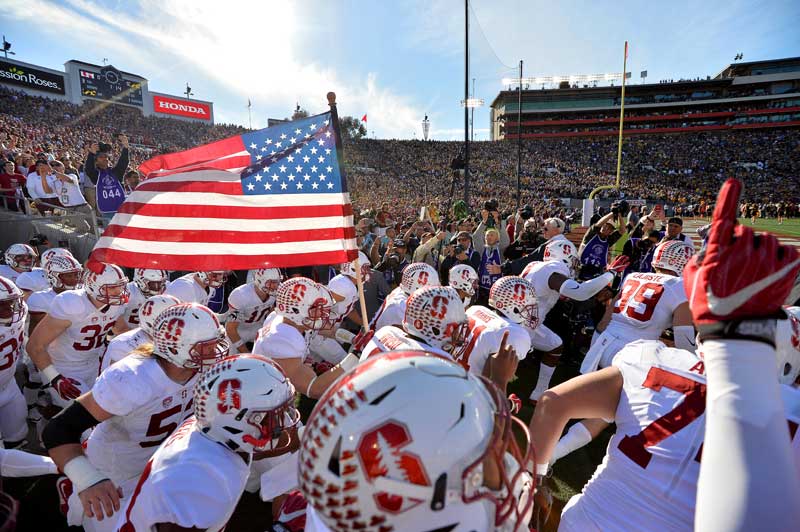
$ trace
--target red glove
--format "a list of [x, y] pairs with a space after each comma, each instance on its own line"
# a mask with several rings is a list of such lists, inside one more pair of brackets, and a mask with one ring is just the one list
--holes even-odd
[[365, 331], [362, 329], [355, 337], [351, 345], [353, 351], [361, 352], [366, 345], [367, 345], [374, 335], [374, 331]]
[[77, 387], [80, 383], [76, 380], [59, 375], [50, 382], [50, 384], [56, 391], [61, 398], [68, 401], [77, 398], [82, 394], [81, 390]]
[[512, 393], [508, 397], [510, 408], [510, 414], [516, 414], [520, 411], [522, 406], [522, 402], [520, 398], [516, 394]]
[[737, 224], [736, 217], [738, 201], [743, 184], [737, 179], [728, 179], [720, 190], [713, 216], [706, 247], [691, 259], [684, 270], [684, 284], [694, 321], [700, 332], [700, 337], [749, 337], [755, 340], [764, 339], [769, 335], [762, 335], [751, 326], [744, 332], [740, 326], [742, 321], [783, 317], [782, 305], [789, 293], [800, 267], [797, 249], [791, 246], [780, 245], [776, 237], [767, 233], [756, 234], [751, 228]]
[[629, 267], [630, 263], [630, 258], [625, 255], [619, 255], [611, 264], [607, 265], [606, 270], [613, 273], [621, 273], [625, 271]]

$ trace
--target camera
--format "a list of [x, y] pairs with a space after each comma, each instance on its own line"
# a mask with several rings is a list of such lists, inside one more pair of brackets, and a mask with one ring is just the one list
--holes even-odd
[[395, 269], [399, 266], [400, 260], [399, 255], [395, 254], [392, 254], [388, 256], [387, 260], [388, 264], [391, 269]]
[[98, 145], [99, 147], [98, 151], [100, 152], [107, 153], [111, 151], [112, 147], [110, 144], [102, 142], [101, 141]]
[[458, 244], [454, 246], [453, 251], [454, 255], [459, 255], [465, 252], [466, 251], [464, 247], [460, 244]]
[[619, 200], [611, 203], [611, 212], [616, 215], [627, 216], [630, 211], [630, 206], [626, 200]]
[[492, 199], [484, 202], [483, 208], [491, 213], [493, 211], [497, 211], [498, 209], [498, 202], [496, 199]]
[[527, 220], [531, 218], [533, 216], [533, 212], [532, 209], [530, 205], [525, 205], [520, 211], [520, 215], [523, 220]]

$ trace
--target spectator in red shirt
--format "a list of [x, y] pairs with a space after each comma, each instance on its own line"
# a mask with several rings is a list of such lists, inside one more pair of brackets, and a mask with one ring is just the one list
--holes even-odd
[[26, 185], [26, 177], [16, 172], [15, 162], [11, 161], [4, 161], [2, 165], [2, 173], [0, 173], [0, 194], [8, 198], [4, 202], [4, 207], [10, 210], [18, 210], [16, 199], [17, 195], [17, 191]]

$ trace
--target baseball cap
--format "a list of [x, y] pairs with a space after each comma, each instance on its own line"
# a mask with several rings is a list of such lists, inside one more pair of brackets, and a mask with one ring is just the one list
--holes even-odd
[[407, 245], [404, 240], [400, 238], [396, 238], [393, 242], [394, 247], [401, 247], [405, 248], [408, 246]]

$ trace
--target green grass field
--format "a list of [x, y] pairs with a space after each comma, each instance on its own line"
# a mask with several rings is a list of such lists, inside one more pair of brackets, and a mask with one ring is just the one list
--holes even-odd
[[785, 219], [781, 225], [778, 225], [777, 219], [756, 219], [756, 223], [752, 224], [750, 219], [740, 218], [740, 222], [752, 227], [757, 230], [771, 232], [781, 236], [790, 236], [800, 238], [800, 219]]

